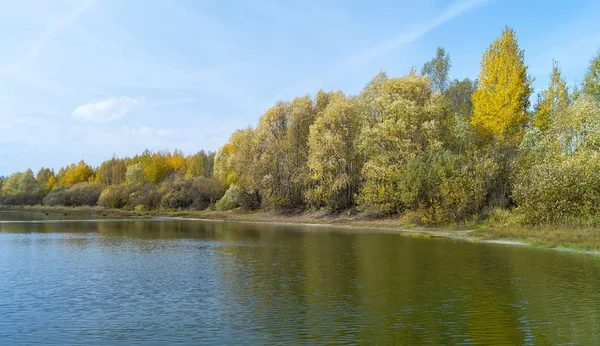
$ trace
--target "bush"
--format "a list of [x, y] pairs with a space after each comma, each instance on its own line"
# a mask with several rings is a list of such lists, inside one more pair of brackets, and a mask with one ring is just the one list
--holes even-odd
[[399, 180], [400, 189], [403, 203], [412, 210], [423, 209], [422, 223], [442, 223], [460, 221], [479, 212], [484, 203], [486, 195], [486, 183], [489, 179], [487, 167], [490, 162], [484, 161], [479, 162], [448, 152], [436, 152], [422, 155], [411, 160], [407, 166], [406, 172]]
[[227, 190], [222, 198], [217, 201], [216, 205], [216, 209], [222, 211], [227, 210], [231, 210], [236, 208], [253, 209], [257, 209], [260, 205], [260, 200], [256, 194], [251, 194], [246, 192], [240, 187], [236, 185], [231, 185]]
[[43, 199], [41, 194], [32, 192], [31, 193], [25, 192], [26, 193], [6, 194], [0, 195], [0, 204], [9, 205], [36, 205], [41, 204]]
[[153, 210], [158, 208], [160, 204], [161, 195], [157, 186], [152, 184], [145, 184], [135, 191], [129, 195], [128, 207], [137, 210]]
[[598, 224], [600, 220], [600, 155], [596, 153], [582, 153], [560, 158], [531, 166], [519, 173], [514, 188], [514, 197], [518, 207], [518, 211], [523, 214], [527, 222], [536, 224], [545, 223], [581, 224], [589, 225]]
[[176, 177], [171, 181], [164, 183], [161, 190], [162, 196], [160, 204], [162, 208], [169, 209], [185, 209], [189, 208], [199, 210], [207, 209], [225, 194], [225, 187], [217, 180], [213, 178], [198, 177], [198, 178], [185, 179], [181, 177]]
[[47, 196], [44, 199], [44, 204], [51, 206], [95, 206], [97, 203], [102, 191], [102, 186], [97, 183], [84, 182], [69, 186], [61, 186], [56, 188], [49, 192]]
[[103, 207], [110, 208], [122, 208], [129, 204], [129, 200], [130, 196], [135, 190], [135, 186], [126, 184], [120, 184], [111, 186], [110, 186], [103, 191], [100, 195], [98, 201], [98, 205]]

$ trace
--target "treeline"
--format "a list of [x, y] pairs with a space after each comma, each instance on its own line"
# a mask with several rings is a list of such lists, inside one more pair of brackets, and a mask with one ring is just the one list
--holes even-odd
[[33, 205], [42, 204], [52, 206], [101, 206], [109, 208], [123, 208], [139, 210], [170, 209], [207, 209], [223, 196], [227, 187], [212, 176], [215, 153], [201, 151], [193, 155], [186, 156], [178, 150], [174, 152], [145, 152], [132, 158], [113, 158], [104, 162], [95, 169], [83, 161], [61, 168], [56, 174], [53, 169], [41, 168], [35, 176], [31, 169], [17, 173], [1, 180], [0, 203], [8, 205]]
[[538, 94], [537, 102], [531, 106], [532, 79], [513, 30], [506, 28], [483, 54], [479, 79], [449, 80], [450, 56], [440, 47], [433, 59], [402, 77], [388, 77], [383, 71], [376, 75], [358, 95], [346, 95], [339, 91], [319, 91], [314, 97], [304, 96], [288, 102], [279, 102], [264, 113], [256, 127], [237, 130], [217, 153], [186, 157], [179, 153], [147, 153], [130, 159], [111, 159], [94, 170], [83, 162], [63, 168], [58, 174], [42, 169], [35, 178], [31, 171], [15, 174], [2, 183], [2, 203], [31, 204], [39, 203], [73, 205], [78, 196], [98, 196], [96, 204], [117, 208], [170, 209], [183, 208], [252, 209], [319, 210], [359, 212], [376, 216], [400, 215], [421, 223], [446, 223], [479, 218], [497, 208], [512, 209], [528, 223], [597, 224], [600, 219], [600, 54], [593, 58], [581, 85], [568, 86], [556, 61], [553, 66], [549, 85]]

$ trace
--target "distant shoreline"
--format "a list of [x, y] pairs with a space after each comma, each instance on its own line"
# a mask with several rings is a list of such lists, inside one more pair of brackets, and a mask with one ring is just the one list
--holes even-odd
[[47, 215], [110, 217], [149, 219], [191, 220], [280, 225], [289, 225], [331, 227], [347, 229], [395, 233], [405, 236], [425, 238], [443, 238], [471, 242], [548, 248], [556, 250], [600, 255], [600, 229], [592, 228], [557, 226], [532, 227], [491, 225], [483, 223], [469, 229], [456, 225], [451, 225], [435, 228], [403, 224], [399, 218], [370, 219], [358, 216], [333, 215], [313, 212], [293, 213], [254, 211], [194, 211], [190, 210], [174, 211], [133, 211], [118, 209], [108, 209], [100, 207], [59, 207], [37, 206], [0, 206], [0, 210], [39, 213]]

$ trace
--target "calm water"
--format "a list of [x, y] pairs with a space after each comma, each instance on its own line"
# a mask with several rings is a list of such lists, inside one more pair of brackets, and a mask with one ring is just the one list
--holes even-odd
[[30, 222], [41, 216], [0, 212], [0, 231], [0, 344], [78, 344], [95, 345], [166, 344], [467, 344], [600, 344], [600, 259], [594, 256], [510, 246], [475, 244], [436, 239], [416, 239], [381, 233], [344, 231], [340, 229], [213, 222], [148, 220], [102, 220], [95, 222], [80, 220]]

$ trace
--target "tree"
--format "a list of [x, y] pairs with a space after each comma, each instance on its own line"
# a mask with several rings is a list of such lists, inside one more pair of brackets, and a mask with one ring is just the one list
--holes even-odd
[[180, 173], [185, 173], [186, 169], [185, 165], [186, 161], [182, 151], [176, 150], [171, 154], [172, 153], [166, 153], [166, 164], [168, 168], [169, 169], [175, 172]]
[[378, 83], [377, 91], [373, 92], [372, 83], [362, 92], [369, 94], [360, 98], [367, 101], [368, 105], [360, 107], [369, 113], [362, 118], [366, 120], [360, 136], [360, 149], [366, 160], [361, 173], [364, 181], [359, 198], [359, 203], [363, 209], [383, 213], [395, 213], [404, 210], [406, 206], [403, 202], [403, 190], [400, 179], [406, 172], [407, 165], [410, 160], [426, 151], [442, 149], [448, 137], [452, 119], [449, 115], [443, 96], [439, 93], [432, 93], [429, 78], [412, 73], [402, 78], [389, 78]]
[[54, 175], [55, 177], [54, 171], [48, 168], [46, 168], [42, 167], [38, 172], [36, 176], [36, 180], [43, 186], [48, 190], [52, 188], [53, 187], [54, 179]]
[[450, 112], [454, 117], [454, 122], [452, 131], [452, 138], [450, 144], [451, 150], [457, 153], [462, 154], [473, 148], [474, 140], [473, 132], [470, 123], [473, 112], [472, 96], [478, 82], [466, 78], [462, 80], [455, 79], [450, 84], [444, 95]]
[[262, 116], [255, 131], [255, 161], [253, 162], [254, 182], [260, 182], [260, 190], [263, 201], [266, 205], [273, 207], [295, 208], [301, 206], [304, 202], [304, 191], [305, 181], [308, 174], [307, 165], [308, 148], [307, 143], [309, 128], [314, 120], [313, 104], [309, 97], [305, 97], [296, 99], [289, 103], [279, 102]]
[[445, 92], [448, 86], [448, 79], [449, 71], [451, 67], [450, 55], [446, 52], [444, 48], [438, 47], [436, 52], [436, 56], [431, 60], [425, 63], [421, 70], [421, 74], [430, 78], [431, 82], [431, 87], [434, 92], [439, 91], [443, 93]]
[[101, 164], [96, 173], [96, 181], [106, 185], [114, 185], [119, 184], [125, 181], [125, 177], [127, 168], [124, 160], [117, 158], [113, 156], [110, 160], [105, 161]]
[[86, 182], [90, 181], [94, 179], [94, 170], [90, 165], [86, 164], [84, 160], [80, 160], [77, 165], [73, 164], [66, 167], [60, 169], [55, 179], [58, 186], [67, 185], [71, 185], [82, 182]]
[[587, 72], [583, 82], [582, 91], [587, 94], [593, 97], [596, 101], [600, 103], [600, 50], [597, 54], [591, 61]]
[[308, 144], [309, 148], [308, 164], [310, 169], [310, 175], [311, 183], [310, 188], [307, 192], [307, 198], [314, 207], [324, 206], [332, 210], [341, 210], [354, 206], [354, 195], [358, 192], [361, 166], [361, 157], [356, 148], [356, 141], [360, 132], [360, 124], [358, 112], [354, 100], [346, 98], [343, 93], [339, 92], [331, 95], [328, 104], [319, 115], [310, 129]]
[[482, 58], [478, 85], [473, 95], [473, 102], [474, 112], [471, 122], [481, 136], [489, 141], [494, 139], [500, 142], [511, 142], [518, 143], [523, 133], [523, 128], [528, 122], [527, 110], [529, 106], [529, 98], [532, 92], [531, 84], [532, 80], [527, 74], [527, 67], [524, 62], [524, 51], [519, 48], [514, 30], [507, 27], [499, 38], [493, 42], [484, 54]]
[[451, 112], [463, 119], [467, 119], [471, 117], [473, 109], [472, 97], [478, 83], [468, 78], [462, 80], [454, 79], [449, 85], [444, 95], [446, 99]]
[[571, 102], [567, 85], [562, 76], [557, 62], [553, 62], [553, 68], [550, 77], [551, 78], [550, 83], [547, 88], [538, 95], [538, 100], [532, 121], [532, 125], [538, 128], [543, 132], [548, 130], [558, 115], [565, 111]]
[[38, 204], [41, 202], [41, 198], [44, 192], [44, 186], [37, 181], [31, 169], [29, 169], [23, 172], [18, 172], [13, 174], [2, 183], [2, 202], [6, 204], [17, 205], [29, 205]]
[[144, 168], [141, 162], [132, 165], [128, 167], [127, 168], [126, 175], [126, 179], [127, 183], [132, 184], [141, 184], [145, 181], [146, 177], [146, 173]]

